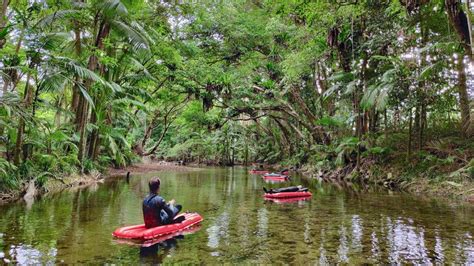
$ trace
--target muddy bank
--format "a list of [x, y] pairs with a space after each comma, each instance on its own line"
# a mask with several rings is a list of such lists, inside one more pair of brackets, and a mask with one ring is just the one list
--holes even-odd
[[36, 198], [60, 192], [66, 190], [73, 190], [95, 185], [102, 183], [106, 179], [110, 177], [125, 175], [129, 172], [131, 175], [138, 174], [143, 174], [164, 171], [184, 172], [189, 171], [199, 171], [201, 168], [179, 165], [178, 163], [170, 162], [146, 162], [133, 165], [120, 169], [110, 168], [104, 173], [96, 172], [96, 171], [89, 174], [76, 174], [70, 175], [60, 178], [50, 178], [43, 185], [39, 186], [35, 179], [25, 182], [16, 190], [8, 191], [0, 193], [0, 204], [4, 204], [17, 201], [24, 201], [28, 203], [33, 202]]
[[28, 180], [21, 184], [18, 190], [5, 191], [0, 193], [0, 204], [4, 204], [22, 200], [30, 204], [37, 198], [69, 189], [77, 189], [104, 182], [104, 175], [96, 171], [89, 174], [76, 174], [70, 175], [60, 178], [50, 178], [45, 183], [40, 185], [36, 179]]
[[408, 185], [406, 190], [412, 193], [419, 195], [426, 195], [431, 197], [446, 198], [465, 201], [474, 204], [474, 182], [466, 180], [460, 182], [446, 181], [442, 181], [440, 182], [429, 180], [425, 178], [421, 178], [412, 182]]
[[196, 166], [187, 166], [181, 165], [176, 162], [168, 162], [160, 161], [158, 162], [149, 162], [136, 164], [123, 168], [118, 169], [114, 168], [109, 168], [107, 176], [117, 176], [126, 175], [129, 171], [131, 175], [136, 174], [143, 174], [164, 171], [184, 172], [191, 171], [197, 171], [202, 170]]
[[340, 183], [357, 183], [366, 187], [373, 186], [382, 187], [389, 190], [408, 192], [419, 196], [445, 199], [458, 202], [469, 202], [474, 204], [474, 180], [469, 177], [469, 173], [459, 172], [459, 175], [455, 177], [449, 176], [442, 172], [427, 172], [415, 174], [408, 171], [404, 168], [396, 165], [383, 165], [370, 163], [372, 164], [362, 164], [358, 170], [351, 166], [340, 167], [336, 169], [329, 170], [325, 169], [323, 170], [311, 165], [306, 165], [298, 171], [308, 178], [317, 179], [323, 182], [342, 184]]

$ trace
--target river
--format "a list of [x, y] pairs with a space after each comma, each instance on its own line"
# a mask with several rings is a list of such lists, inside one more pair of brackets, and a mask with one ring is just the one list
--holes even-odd
[[450, 206], [447, 202], [423, 199], [406, 193], [398, 193], [382, 190], [360, 191], [293, 177], [290, 184], [304, 184], [312, 190], [313, 196], [310, 200], [290, 203], [276, 203], [262, 199], [262, 186], [279, 187], [283, 184], [266, 184], [259, 175], [250, 175], [245, 168], [206, 168], [200, 171], [186, 172], [158, 172], [162, 180], [162, 195], [167, 199], [175, 198], [186, 210], [199, 212], [205, 219], [197, 231], [147, 248], [120, 242], [111, 236], [114, 229], [121, 226], [142, 223], [141, 201], [147, 192], [147, 181], [152, 175], [133, 175], [128, 183], [124, 178], [110, 178], [103, 184], [73, 191], [67, 191], [42, 198], [28, 208], [24, 202], [0, 206], [0, 259], [20, 264], [51, 263], [115, 263], [126, 264], [149, 263], [287, 263], [301, 264], [316, 263], [322, 264], [345, 263], [351, 264], [372, 263], [437, 263], [474, 264], [474, 207], [467, 205]]

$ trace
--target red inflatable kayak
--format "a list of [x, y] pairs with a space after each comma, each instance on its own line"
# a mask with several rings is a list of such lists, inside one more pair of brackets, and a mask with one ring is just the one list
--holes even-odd
[[266, 174], [262, 176], [264, 177], [263, 178], [267, 180], [284, 181], [289, 179], [289, 177], [285, 175], [277, 174]]
[[288, 176], [283, 174], [277, 173], [268, 173], [263, 175], [265, 176], [263, 177], [277, 177], [288, 178]]
[[264, 197], [269, 199], [273, 199], [292, 198], [307, 198], [312, 196], [312, 193], [308, 191], [304, 192], [289, 192], [271, 193], [265, 193]]
[[252, 174], [266, 174], [270, 172], [266, 170], [265, 170], [250, 170], [249, 172]]
[[287, 181], [288, 179], [284, 177], [265, 177], [267, 176], [263, 177], [264, 180], [271, 181], [278, 181], [282, 182], [283, 181]]
[[147, 240], [139, 239], [129, 239], [117, 238], [115, 241], [118, 243], [144, 247], [149, 247], [158, 243], [160, 243], [173, 238], [180, 235], [185, 235], [192, 234], [200, 230], [202, 226], [198, 225], [193, 226], [176, 232], [165, 235], [160, 236], [152, 239]]
[[185, 218], [184, 222], [173, 224], [160, 226], [152, 228], [147, 229], [144, 224], [122, 227], [117, 229], [113, 232], [113, 236], [119, 238], [144, 240], [153, 239], [164, 235], [171, 234], [182, 231], [195, 225], [201, 222], [203, 219], [199, 214], [195, 213], [186, 213], [176, 216], [184, 216]]

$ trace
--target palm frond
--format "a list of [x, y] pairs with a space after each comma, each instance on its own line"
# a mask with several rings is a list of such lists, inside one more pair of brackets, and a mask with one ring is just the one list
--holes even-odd
[[119, 0], [106, 0], [104, 1], [103, 1], [100, 7], [105, 15], [110, 18], [116, 17], [117, 15], [120, 16], [127, 16], [128, 14], [128, 10], [124, 4]]
[[116, 20], [114, 20], [110, 22], [114, 27], [116, 31], [126, 37], [132, 46], [135, 51], [142, 50], [149, 50], [149, 42], [145, 36], [144, 36], [138, 31], [132, 27], [133, 26], [128, 25], [122, 21]]
[[82, 84], [77, 84], [80, 86], [78, 86], [82, 95], [93, 109], [95, 108], [94, 102], [92, 98], [89, 93], [88, 93], [86, 89]]
[[22, 71], [22, 67], [20, 66], [4, 66], [0, 68], [0, 75], [4, 81], [7, 80], [7, 81], [11, 81], [11, 77], [9, 73], [9, 72], [14, 71]]
[[71, 33], [67, 32], [57, 32], [53, 33], [44, 34], [40, 37], [41, 47], [44, 49], [49, 50], [53, 50], [58, 48], [65, 43], [73, 39], [73, 37]]
[[343, 82], [348, 82], [352, 80], [354, 80], [355, 77], [353, 73], [340, 71], [335, 73], [328, 78], [329, 81], [331, 81], [338, 82], [336, 81]]
[[443, 61], [439, 61], [434, 64], [432, 64], [428, 66], [423, 69], [422, 70], [418, 78], [420, 80], [424, 80], [429, 79], [429, 78], [437, 73], [441, 72], [446, 63]]
[[53, 22], [66, 18], [80, 14], [80, 10], [68, 9], [70, 10], [59, 10], [39, 20], [34, 27], [43, 28], [50, 26]]
[[64, 76], [61, 72], [57, 72], [53, 73], [44, 75], [38, 85], [38, 89], [41, 91], [50, 92], [58, 92], [62, 91], [68, 82], [68, 78]]
[[145, 76], [149, 79], [153, 81], [158, 82], [158, 81], [149, 71], [146, 66], [145, 66], [140, 62], [136, 59], [132, 57], [130, 60], [132, 61], [137, 68], [143, 72], [144, 76]]
[[153, 38], [152, 38], [148, 32], [142, 25], [135, 21], [132, 21], [131, 24], [132, 27], [139, 33], [152, 45], [156, 44], [156, 43]]
[[78, 62], [70, 58], [64, 57], [55, 57], [51, 63], [59, 65], [68, 71], [78, 76], [83, 79], [92, 81], [101, 84], [102, 86], [110, 88], [114, 92], [121, 91], [121, 87], [117, 84], [113, 82], [107, 82], [101, 77], [93, 71], [82, 65]]

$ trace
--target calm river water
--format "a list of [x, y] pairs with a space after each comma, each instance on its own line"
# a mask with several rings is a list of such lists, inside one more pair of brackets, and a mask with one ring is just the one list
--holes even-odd
[[[167, 200], [174, 198], [184, 206], [184, 210], [199, 212], [205, 219], [197, 232], [172, 239], [148, 248], [121, 243], [113, 238], [111, 234], [116, 227], [142, 223], [141, 200], [147, 193], [147, 181], [152, 175], [133, 175], [129, 183], [124, 179], [109, 180], [104, 184], [71, 192], [66, 192], [43, 198], [28, 208], [23, 202], [0, 207], [0, 261], [5, 260], [15, 263], [134, 263], [267, 263], [322, 264], [345, 263], [351, 264], [372, 263], [439, 263], [474, 264], [474, 208], [470, 206], [452, 207], [440, 201], [425, 200], [406, 194], [383, 191], [365, 192], [293, 178], [291, 183], [281, 184], [267, 184], [257, 175], [250, 175], [245, 168], [206, 168], [201, 171], [189, 172], [163, 172], [157, 173], [162, 179], [162, 194]], [[262, 186], [275, 187], [300, 183], [309, 186], [314, 195], [310, 200], [290, 203], [278, 203], [266, 201], [262, 198]]]

